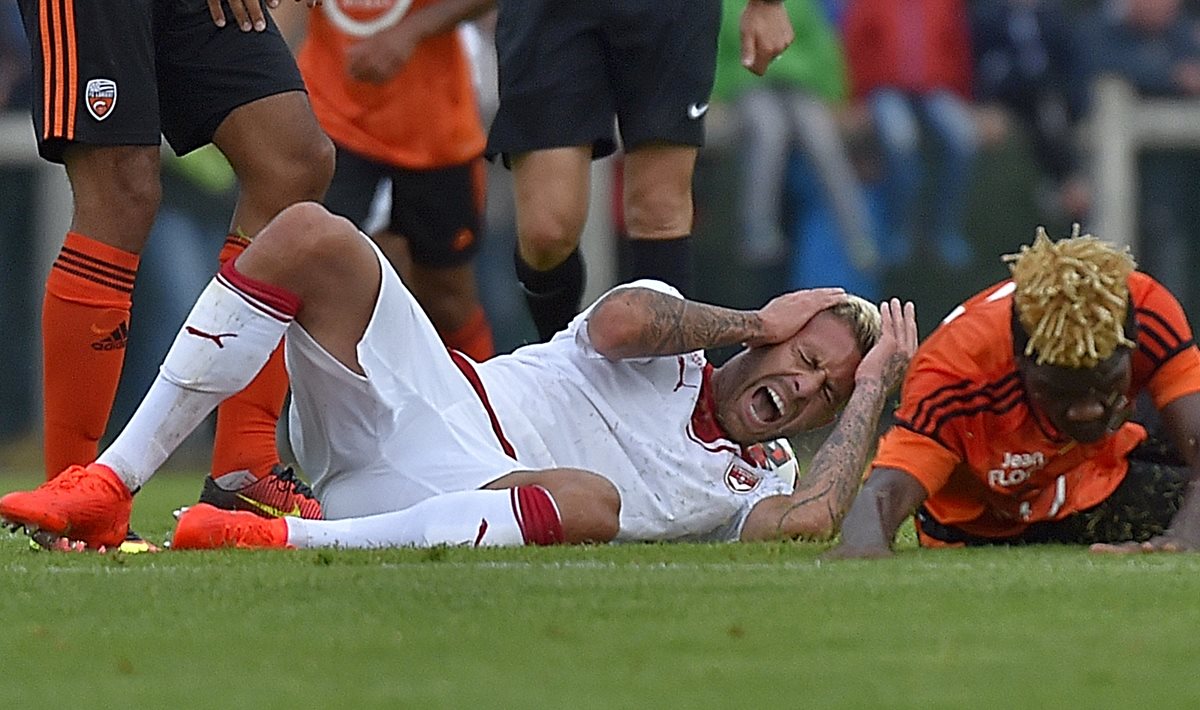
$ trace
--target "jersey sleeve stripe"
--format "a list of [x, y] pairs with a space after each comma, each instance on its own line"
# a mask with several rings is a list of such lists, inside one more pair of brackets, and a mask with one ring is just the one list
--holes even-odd
[[931, 439], [944, 448], [950, 451], [955, 451], [948, 444], [948, 443], [941, 438], [936, 430], [930, 431], [921, 431], [914, 428], [910, 422], [898, 419], [894, 422], [897, 427]]
[[933, 421], [943, 419], [957, 408], [982, 398], [995, 401], [1007, 398], [1014, 388], [1020, 388], [1019, 375], [1014, 371], [996, 381], [975, 387], [970, 391], [962, 392], [964, 388], [973, 385], [968, 380], [937, 390], [923, 400], [912, 420], [915, 430], [920, 431], [930, 427]]
[[915, 411], [912, 417], [913, 421], [920, 420], [928, 408], [941, 398], [951, 396], [955, 393], [972, 387], [972, 381], [963, 379], [944, 386], [940, 387], [927, 396], [922, 398]]
[[928, 417], [923, 422], [914, 422], [905, 427], [917, 433], [933, 438], [947, 448], [951, 448], [936, 434], [954, 419], [984, 413], [1003, 415], [1021, 404], [1024, 398], [1024, 393], [1019, 380], [1014, 380], [1006, 387], [995, 392], [979, 393], [987, 397], [985, 401], [968, 406], [960, 406], [939, 412], [936, 418]]
[[1173, 347], [1167, 344], [1172, 343], [1179, 344], [1184, 338], [1177, 329], [1165, 318], [1160, 313], [1144, 308], [1138, 308], [1136, 312], [1139, 331], [1149, 331], [1155, 334], [1160, 342], [1167, 348]]

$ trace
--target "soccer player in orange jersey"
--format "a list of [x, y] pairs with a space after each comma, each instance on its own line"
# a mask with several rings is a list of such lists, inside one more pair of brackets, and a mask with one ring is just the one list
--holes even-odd
[[485, 138], [466, 53], [455, 26], [489, 8], [495, 0], [412, 0], [387, 0], [365, 3], [355, 0], [325, 0], [323, 7], [310, 13], [307, 36], [297, 55], [317, 118], [336, 146], [336, 170], [323, 204], [362, 227], [367, 219], [378, 185], [390, 182], [391, 208], [385, 227], [371, 235], [402, 276], [448, 346], [482, 362], [494, 353], [492, 333], [477, 295], [472, 261], [480, 246], [484, 193], [483, 153]]
[[[1190, 550], [1200, 548], [1200, 499], [1190, 487], [1200, 462], [1200, 355], [1180, 303], [1159, 282], [1139, 271], [1127, 252], [1077, 231], [1071, 238], [1053, 242], [1040, 229], [1034, 243], [1007, 257], [1013, 278], [987, 289], [953, 310], [919, 349], [906, 376], [895, 426], [883, 437], [867, 481], [844, 521], [841, 544], [829, 554], [833, 557], [888, 557], [893, 536], [904, 518], [913, 513], [922, 547], [1054, 542], [1092, 545], [1092, 550], [1113, 552]], [[1127, 420], [1138, 396], [1147, 393], [1176, 449], [1148, 438], [1145, 427]]]

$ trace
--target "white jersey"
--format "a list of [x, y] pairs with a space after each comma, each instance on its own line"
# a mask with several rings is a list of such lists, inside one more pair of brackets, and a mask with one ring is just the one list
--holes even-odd
[[[288, 328], [285, 353], [293, 389], [289, 429], [299, 465], [310, 476], [328, 518], [344, 518], [401, 510], [436, 494], [478, 488], [512, 471], [565, 466], [588, 470], [608, 478], [621, 493], [619, 540], [735, 540], [752, 505], [766, 495], [790, 492], [796, 467], [788, 447], [743, 447], [723, 437], [711, 416], [697, 414], [697, 404], [706, 389], [707, 365], [703, 352], [612, 362], [597, 353], [588, 340], [585, 311], [549, 343], [529, 346], [475, 365], [460, 355], [456, 364], [410, 293], [376, 247], [383, 278], [375, 309], [356, 351], [363, 375], [346, 370], [295, 322]], [[643, 281], [636, 284], [678, 296], [678, 292], [659, 282]]]
[[[590, 307], [548, 343], [528, 346], [475, 366], [502, 431], [521, 463], [532, 468], [575, 467], [593, 471], [611, 480], [621, 494], [620, 531], [616, 540], [736, 540], [750, 507], [766, 495], [791, 493], [791, 480], [774, 472], [779, 465], [794, 468], [789, 449], [773, 449], [774, 461], [760, 445], [748, 450], [723, 436], [704, 406], [697, 408], [699, 398], [710, 393], [706, 383], [708, 363], [702, 350], [675, 356], [610, 361], [593, 349], [586, 329]], [[656, 280], [630, 283], [680, 297], [676, 290]]]

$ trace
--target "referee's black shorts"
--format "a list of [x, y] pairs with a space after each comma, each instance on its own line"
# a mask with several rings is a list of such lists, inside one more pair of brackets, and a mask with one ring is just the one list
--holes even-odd
[[721, 16], [720, 0], [500, 0], [496, 39], [499, 69], [499, 108], [490, 131], [487, 154], [508, 156], [545, 148], [591, 145], [596, 158], [615, 151], [614, 116], [626, 151], [652, 141], [699, 146], [703, 144], [704, 122], [714, 78], [717, 38]]

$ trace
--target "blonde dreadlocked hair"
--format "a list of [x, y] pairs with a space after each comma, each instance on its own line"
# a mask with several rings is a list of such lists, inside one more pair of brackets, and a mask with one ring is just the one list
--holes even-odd
[[1020, 253], [1004, 255], [1001, 259], [1008, 264], [1016, 287], [1014, 297], [1020, 321], [1030, 338], [1023, 354], [1030, 356], [1037, 352], [1036, 363], [1075, 368], [1091, 368], [1111, 356], [1119, 346], [1135, 346], [1123, 332], [1128, 305], [1127, 277], [1137, 267], [1127, 248], [1119, 249], [1088, 234], [1080, 235], [1080, 226], [1075, 224], [1070, 238], [1052, 242], [1043, 227], [1038, 227], [1034, 243], [1020, 248]]

